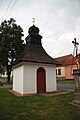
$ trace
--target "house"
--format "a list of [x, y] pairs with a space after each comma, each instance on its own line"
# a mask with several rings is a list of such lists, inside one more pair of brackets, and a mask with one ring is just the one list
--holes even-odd
[[6, 67], [0, 67], [0, 77], [7, 77], [7, 72]]
[[[56, 74], [57, 80], [71, 79], [75, 78], [74, 77], [72, 74], [72, 70], [71, 72], [72, 68], [72, 62], [73, 56], [74, 55], [70, 54], [68, 55], [67, 55], [55, 58], [55, 60], [56, 60], [61, 63], [61, 65], [57, 65], [56, 70]], [[71, 64], [68, 65], [69, 61], [71, 61]]]
[[[76, 56], [78, 57], [75, 56], [69, 60], [65, 62], [64, 66], [65, 68], [65, 79], [74, 79], [73, 72], [74, 69], [77, 69], [76, 60], [77, 57], [80, 65], [80, 53]], [[79, 68], [80, 68], [80, 67], [79, 66]]]
[[[7, 70], [5, 66], [1, 66], [0, 69], [0, 77], [5, 78], [7, 78]], [[12, 70], [11, 73], [10, 77], [12, 78]]]
[[56, 83], [56, 64], [58, 64], [58, 62], [54, 59], [49, 56], [46, 52], [42, 46], [42, 42], [41, 41], [42, 37], [43, 36], [39, 35], [39, 28], [34, 25], [30, 27], [28, 32], [29, 34], [26, 38], [26, 47], [19, 59], [16, 61], [13, 67], [13, 91], [18, 93], [22, 95], [29, 95], [39, 93], [51, 92], [57, 90]]

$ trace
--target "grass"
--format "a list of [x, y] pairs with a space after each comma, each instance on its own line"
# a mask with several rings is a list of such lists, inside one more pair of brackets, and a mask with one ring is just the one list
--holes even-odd
[[49, 97], [39, 95], [31, 96], [18, 97], [9, 92], [8, 89], [6, 89], [0, 88], [0, 120], [80, 120], [80, 108], [75, 107], [68, 104], [70, 101], [71, 103], [74, 97], [74, 94], [72, 93], [67, 94], [63, 95], [60, 95]]
[[75, 80], [59, 80], [56, 82], [61, 83], [65, 83], [74, 84], [75, 82]]

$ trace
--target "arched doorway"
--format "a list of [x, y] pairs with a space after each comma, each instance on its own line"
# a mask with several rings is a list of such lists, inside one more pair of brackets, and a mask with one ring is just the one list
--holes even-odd
[[37, 93], [45, 93], [46, 91], [46, 73], [44, 68], [41, 67], [37, 69]]

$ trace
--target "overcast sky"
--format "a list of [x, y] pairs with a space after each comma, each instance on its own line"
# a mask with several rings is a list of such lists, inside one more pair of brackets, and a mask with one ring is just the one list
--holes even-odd
[[[42, 44], [47, 53], [54, 58], [57, 57], [66, 55], [71, 54], [73, 54], [73, 46], [72, 41], [73, 41], [75, 37], [79, 43], [80, 41], [80, 0], [0, 0], [0, 24], [4, 19], [9, 20], [7, 19], [13, 18], [17, 21], [15, 22], [22, 27], [24, 32], [24, 39], [28, 34], [28, 30], [31, 25], [32, 27], [32, 18], [35, 17], [36, 19], [35, 25], [40, 28], [40, 32], [39, 34], [43, 36], [42, 40]], [[79, 48], [80, 50], [80, 47]]]

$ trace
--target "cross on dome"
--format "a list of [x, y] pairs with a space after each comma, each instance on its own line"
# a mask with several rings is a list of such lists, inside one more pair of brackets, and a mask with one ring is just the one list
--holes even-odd
[[35, 20], [37, 19], [33, 18], [32, 17], [33, 23], [34, 26], [35, 24]]

